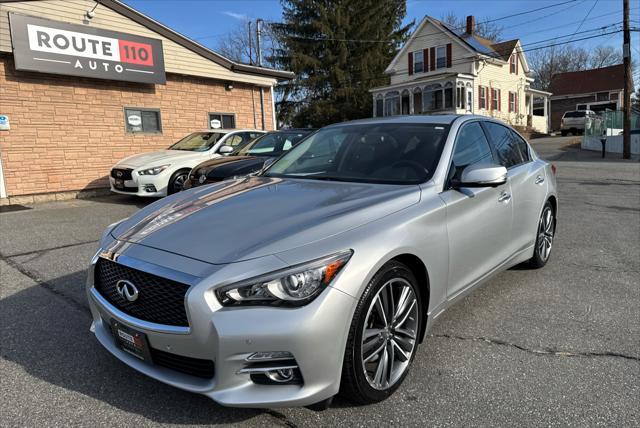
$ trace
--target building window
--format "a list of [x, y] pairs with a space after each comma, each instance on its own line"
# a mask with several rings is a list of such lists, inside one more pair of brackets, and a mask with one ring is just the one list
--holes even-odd
[[597, 95], [596, 101], [608, 101], [609, 99], [609, 93], [607, 92], [598, 92]]
[[510, 90], [509, 95], [509, 112], [517, 112], [517, 97], [515, 92], [511, 92]]
[[235, 120], [235, 114], [231, 113], [209, 113], [208, 116], [209, 118], [208, 125], [210, 129], [220, 128], [227, 129], [233, 129], [236, 127]]
[[383, 102], [384, 102], [382, 97], [380, 97], [376, 99], [375, 116], [378, 117], [383, 117], [384, 113], [384, 106]]
[[413, 64], [413, 72], [416, 73], [422, 73], [424, 70], [424, 61], [423, 52], [424, 51], [420, 50], [419, 51], [415, 51], [413, 54], [414, 63]]
[[609, 99], [610, 101], [614, 101], [618, 100], [619, 94], [616, 92], [612, 92], [611, 94], [610, 92]]
[[576, 110], [587, 110], [587, 105], [585, 104], [578, 104], [576, 108]]
[[500, 89], [492, 88], [491, 91], [491, 108], [494, 110], [500, 110]]
[[413, 113], [415, 114], [419, 114], [423, 112], [422, 103], [422, 92], [420, 88], [416, 88], [415, 90], [414, 88], [413, 99]]
[[487, 94], [486, 87], [480, 85], [479, 90], [479, 105], [480, 109], [487, 109]]
[[124, 108], [126, 131], [130, 133], [162, 133], [160, 110], [156, 109], [132, 108]]
[[464, 109], [465, 107], [465, 90], [464, 86], [458, 86], [456, 89], [456, 107], [459, 109]]
[[517, 54], [515, 53], [513, 53], [510, 58], [510, 73], [513, 74], [517, 74]]
[[432, 111], [439, 110], [443, 109], [443, 87], [439, 84], [432, 85], [426, 86], [423, 92], [423, 111], [426, 112]]
[[453, 108], [454, 103], [453, 98], [453, 86], [451, 82], [449, 82], [445, 85], [444, 94], [444, 108], [447, 109]]
[[385, 102], [384, 111], [384, 115], [389, 116], [400, 115], [400, 96], [398, 92], [391, 92], [386, 94], [384, 104]]
[[436, 52], [436, 68], [438, 69], [442, 68], [446, 68], [446, 47], [444, 46], [440, 46], [442, 47], [437, 47]]

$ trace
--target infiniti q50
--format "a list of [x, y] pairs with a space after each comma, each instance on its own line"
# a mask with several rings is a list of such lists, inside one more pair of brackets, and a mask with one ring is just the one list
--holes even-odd
[[519, 263], [540, 269], [550, 258], [556, 226], [557, 201], [555, 167], [539, 158], [526, 141], [509, 126], [483, 116], [440, 116], [385, 117], [324, 127], [290, 150], [257, 176], [231, 180], [182, 192], [154, 203], [106, 230], [88, 273], [87, 291], [93, 318], [91, 328], [102, 345], [124, 363], [153, 378], [182, 389], [203, 394], [224, 405], [249, 407], [324, 406], [340, 391], [356, 402], [371, 403], [385, 399], [401, 385], [429, 328], [452, 303], [495, 274]]

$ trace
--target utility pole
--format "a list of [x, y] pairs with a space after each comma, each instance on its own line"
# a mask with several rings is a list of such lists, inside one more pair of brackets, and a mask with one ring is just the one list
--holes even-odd
[[632, 88], [631, 53], [631, 44], [629, 22], [629, 0], [623, 0], [623, 23], [624, 27], [623, 40], [624, 81], [624, 91], [623, 106], [624, 110], [623, 131], [623, 159], [630, 159], [631, 139], [630, 130], [631, 132], [631, 92]]
[[[259, 67], [262, 66], [261, 37], [261, 32], [263, 20], [258, 18], [256, 21], [256, 46], [257, 64]], [[264, 97], [264, 88], [260, 85], [260, 98], [261, 114], [261, 118], [262, 130], [266, 130], [265, 123]]]
[[253, 65], [252, 41], [253, 39], [252, 28], [251, 30], [252, 23], [251, 21], [247, 21], [248, 26], [248, 30], [249, 40], [248, 39], [249, 47], [249, 65]]

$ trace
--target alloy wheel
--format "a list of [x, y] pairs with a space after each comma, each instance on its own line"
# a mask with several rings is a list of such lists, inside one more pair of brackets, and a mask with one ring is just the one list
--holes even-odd
[[188, 173], [184, 173], [175, 177], [174, 181], [173, 182], [173, 192], [175, 193], [180, 191], [183, 190], [183, 187], [188, 177]]
[[548, 260], [552, 247], [555, 229], [555, 225], [552, 208], [548, 206], [546, 206], [542, 214], [539, 226], [538, 233], [537, 248], [538, 254], [541, 260], [546, 262]]
[[402, 278], [394, 278], [384, 284], [373, 299], [367, 313], [362, 335], [361, 354], [362, 367], [367, 380], [371, 387], [378, 390], [386, 390], [393, 386], [402, 376], [408, 368], [416, 346], [416, 341], [418, 321], [418, 300], [409, 282]]

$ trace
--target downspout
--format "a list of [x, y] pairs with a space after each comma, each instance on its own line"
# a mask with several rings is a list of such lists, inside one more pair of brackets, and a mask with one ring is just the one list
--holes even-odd
[[251, 86], [252, 105], [253, 115], [253, 126], [255, 130], [257, 127], [255, 105], [254, 86]]
[[262, 130], [265, 130], [265, 119], [264, 100], [264, 89], [261, 85], [260, 90], [260, 100], [261, 116], [261, 120]]
[[270, 91], [271, 101], [273, 126], [273, 130], [277, 130], [278, 126], [277, 125], [276, 117], [275, 104], [274, 91], [273, 86], [271, 86]]

